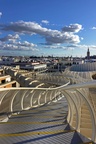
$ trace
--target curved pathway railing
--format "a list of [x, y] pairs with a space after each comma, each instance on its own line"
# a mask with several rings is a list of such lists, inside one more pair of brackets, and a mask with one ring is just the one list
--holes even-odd
[[37, 88], [39, 87], [35, 88], [24, 87], [23, 89], [23, 87], [17, 88], [1, 88], [0, 91], [0, 117], [1, 117], [0, 119], [2, 120], [8, 117], [6, 115], [11, 116], [12, 113], [17, 113], [23, 110], [25, 110], [33, 107], [37, 107], [45, 104], [46, 103], [50, 102], [51, 101], [57, 97], [60, 96], [61, 92], [59, 91], [64, 87], [70, 83], [71, 82], [69, 82], [64, 85], [59, 87], [53, 88]]
[[96, 91], [96, 82], [93, 81], [93, 82], [81, 84], [70, 86], [64, 86], [57, 88], [20, 88], [0, 89], [0, 109], [1, 119], [7, 118], [8, 115], [10, 117], [12, 113], [17, 113], [23, 110], [26, 110], [30, 108], [40, 106], [44, 104], [49, 102], [57, 97], [61, 94], [63, 94], [66, 98], [68, 103], [69, 109], [67, 120], [71, 126], [82, 134], [90, 138], [94, 141], [96, 141], [96, 102], [94, 101], [96, 98], [95, 99]]
[[[17, 113], [23, 110], [26, 110], [30, 108], [40, 106], [51, 101], [55, 99], [61, 95], [62, 97], [62, 93], [66, 98], [68, 103], [68, 110], [69, 108], [67, 119], [68, 122], [72, 127], [85, 136], [89, 138], [93, 141], [96, 142], [96, 96], [96, 81], [92, 80], [88, 78], [88, 80], [84, 79], [81, 77], [76, 73], [73, 75], [72, 76], [72, 72], [67, 72], [66, 74], [62, 74], [62, 76], [58, 75], [54, 77], [51, 73], [51, 75], [46, 74], [45, 79], [44, 76], [45, 75], [38, 76], [38, 79], [40, 79], [44, 78], [43, 80], [51, 81], [49, 80], [51, 79], [55, 81], [57, 78], [57, 84], [60, 80], [59, 81], [59, 77], [63, 83], [62, 79], [65, 76], [67, 76], [69, 81], [70, 78], [71, 82], [72, 82], [70, 86], [70, 81], [66, 83], [66, 84], [59, 87], [53, 88], [29, 88], [16, 88], [4, 89], [0, 89], [0, 109], [1, 117], [6, 116], [4, 117], [8, 117], [5, 115], [11, 116], [12, 113]], [[15, 76], [18, 74], [15, 73], [13, 73], [13, 76], [16, 74]], [[75, 82], [77, 84], [72, 84]]]

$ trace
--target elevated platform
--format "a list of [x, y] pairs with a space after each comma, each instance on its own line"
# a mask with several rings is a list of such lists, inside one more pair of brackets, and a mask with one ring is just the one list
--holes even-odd
[[34, 108], [31, 109], [26, 111], [22, 111], [21, 113], [17, 114], [16, 113], [11, 116], [7, 122], [4, 122], [0, 123], [0, 144], [82, 144], [86, 142], [91, 144], [91, 141], [77, 132], [69, 126], [66, 120], [67, 115], [68, 111], [68, 107], [66, 99], [63, 96], [63, 98], [58, 100], [56, 99], [52, 102], [50, 102], [40, 107]]
[[[96, 105], [95, 101], [96, 97], [96, 81], [92, 80], [93, 70], [91, 73], [87, 72], [79, 72], [69, 71], [68, 69], [63, 73], [42, 73], [35, 76], [36, 79], [24, 76], [13, 70], [7, 68], [5, 71], [9, 74], [15, 79], [21, 82], [26, 87], [14, 88], [4, 88], [0, 89], [0, 116], [1, 120], [0, 127], [0, 143], [6, 144], [6, 143], [10, 144], [16, 143], [14, 144], [32, 143], [36, 143], [41, 144], [39, 143], [58, 144], [79, 144], [88, 143], [92, 144], [92, 143], [96, 142]], [[34, 84], [34, 88], [33, 89], [32, 84]], [[46, 83], [47, 88], [44, 87]], [[3, 120], [8, 122], [2, 122]], [[55, 84], [55, 87], [52, 85]], [[68, 106], [67, 103], [65, 103], [68, 102]]]

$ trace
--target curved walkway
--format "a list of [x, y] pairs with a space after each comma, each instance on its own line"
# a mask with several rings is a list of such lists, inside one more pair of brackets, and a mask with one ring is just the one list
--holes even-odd
[[84, 142], [92, 142], [86, 138], [78, 133], [73, 129], [70, 127], [66, 120], [67, 115], [68, 111], [68, 108], [66, 99], [63, 97], [57, 97], [54, 101], [46, 104], [40, 107], [34, 108], [27, 111], [23, 111], [19, 114], [14, 115], [14, 114], [9, 118], [8, 122], [4, 123], [0, 123], [0, 143], [5, 144], [42, 144], [40, 143], [49, 144], [80, 144]]
[[[5, 120], [5, 117], [7, 122], [5, 124], [4, 122], [0, 124], [2, 130], [1, 134], [1, 139], [4, 143], [7, 140], [9, 140], [9, 144], [11, 144], [10, 142], [16, 140], [17, 143], [34, 143], [33, 138], [36, 143], [54, 143], [59, 143], [63, 144], [63, 143], [67, 144], [68, 143], [74, 144], [85, 143], [87, 142], [92, 144], [91, 140], [96, 142], [96, 104], [95, 100], [96, 92], [96, 81], [91, 80], [92, 71], [89, 78], [89, 73], [84, 73], [83, 78], [79, 73], [66, 70], [64, 73], [55, 75], [51, 74], [45, 74], [47, 75], [42, 74], [37, 76], [37, 80], [46, 81], [53, 81], [62, 86], [53, 88], [49, 87], [50, 88], [38, 88], [38, 86], [35, 88], [18, 88], [4, 89], [0, 89], [0, 110], [1, 114], [0, 117], [1, 121]], [[17, 80], [21, 80], [22, 83], [29, 80], [29, 78], [23, 76], [14, 71], [7, 69], [10, 74], [15, 78], [17, 78]], [[53, 121], [58, 123], [62, 121], [62, 130], [58, 125], [56, 131], [54, 128], [54, 124], [53, 122], [50, 128], [49, 124]], [[49, 127], [48, 131], [41, 128], [45, 123], [45, 119]], [[68, 109], [66, 104], [65, 97], [68, 104]], [[40, 140], [40, 136], [45, 138]], [[33, 81], [31, 78], [28, 83]], [[13, 126], [11, 131], [11, 125]], [[14, 131], [16, 127], [17, 131]], [[49, 110], [51, 106], [51, 111]], [[57, 142], [55, 140], [57, 137]], [[5, 134], [2, 132], [5, 131]], [[30, 139], [31, 136], [32, 142]], [[41, 127], [38, 126], [41, 125]], [[44, 118], [43, 116], [44, 113]], [[20, 125], [20, 130], [19, 128]], [[24, 126], [24, 131], [23, 129]], [[35, 127], [35, 132], [34, 130]], [[17, 139], [18, 136], [18, 141]]]

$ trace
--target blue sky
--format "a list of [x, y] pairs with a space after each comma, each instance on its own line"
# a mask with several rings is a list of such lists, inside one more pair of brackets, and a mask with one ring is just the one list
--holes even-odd
[[85, 56], [88, 48], [89, 47], [91, 55], [96, 55], [96, 0], [0, 0], [0, 55], [22, 55], [29, 56], [34, 55], [39, 56], [43, 55], [48, 56], [48, 55], [59, 56]]

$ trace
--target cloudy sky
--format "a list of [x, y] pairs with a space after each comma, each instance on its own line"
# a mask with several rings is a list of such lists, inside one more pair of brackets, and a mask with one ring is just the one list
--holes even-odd
[[0, 0], [0, 55], [21, 55], [30, 56], [34, 55], [39, 56], [43, 55], [64, 56], [86, 56], [86, 54], [87, 50], [89, 47], [91, 55], [96, 55], [96, 0]]

